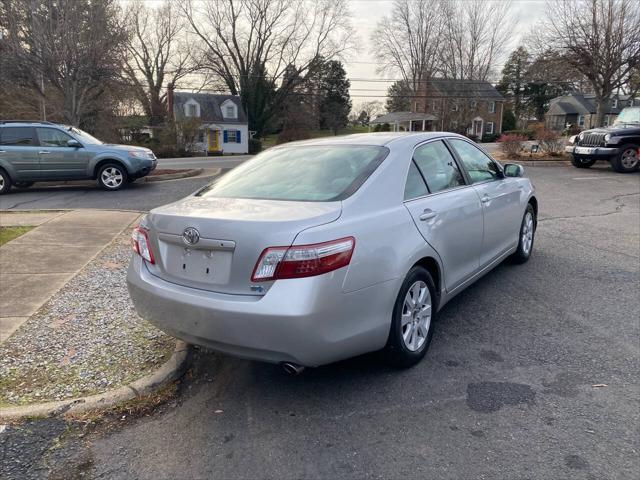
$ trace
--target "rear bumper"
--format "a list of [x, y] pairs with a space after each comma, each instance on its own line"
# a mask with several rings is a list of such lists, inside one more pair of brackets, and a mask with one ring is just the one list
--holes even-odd
[[565, 147], [565, 152], [572, 154], [578, 157], [585, 157], [599, 159], [608, 159], [613, 156], [618, 154], [619, 150], [618, 148], [606, 147], [586, 147], [570, 145]]
[[127, 280], [130, 293], [139, 315], [170, 335], [229, 355], [275, 363], [286, 361], [306, 366], [318, 366], [382, 348], [387, 340], [393, 306], [399, 285], [397, 281], [389, 281], [346, 294], [341, 291], [346, 269], [342, 269], [321, 276], [275, 282], [264, 296], [233, 295], [216, 293], [173, 284], [153, 276], [139, 256], [134, 255], [129, 268]]

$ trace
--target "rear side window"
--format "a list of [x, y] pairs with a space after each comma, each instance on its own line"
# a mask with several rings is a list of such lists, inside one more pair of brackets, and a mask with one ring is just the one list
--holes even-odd
[[0, 130], [0, 145], [11, 146], [30, 146], [35, 145], [34, 136], [34, 129], [30, 127], [5, 127]]
[[37, 132], [40, 143], [41, 146], [52, 147], [66, 147], [69, 140], [72, 140], [72, 137], [59, 130], [54, 129], [50, 128], [36, 128]]
[[459, 157], [468, 173], [472, 183], [476, 183], [493, 179], [500, 178], [501, 175], [500, 170], [496, 163], [479, 149], [470, 143], [463, 140], [453, 139], [449, 140]]
[[414, 160], [420, 169], [427, 183], [429, 189], [431, 193], [435, 193], [460, 186], [465, 185], [464, 179], [452, 155], [442, 141], [435, 141], [417, 148], [414, 153]]
[[243, 198], [300, 201], [334, 201], [346, 198], [355, 192], [384, 159], [388, 153], [388, 148], [377, 146], [344, 146], [307, 146], [274, 148], [258, 155], [251, 160], [234, 169], [197, 193], [198, 196], [211, 197]]
[[413, 161], [410, 164], [409, 172], [407, 178], [404, 194], [404, 200], [409, 200], [427, 195], [429, 193], [427, 189], [426, 185], [418, 169]]

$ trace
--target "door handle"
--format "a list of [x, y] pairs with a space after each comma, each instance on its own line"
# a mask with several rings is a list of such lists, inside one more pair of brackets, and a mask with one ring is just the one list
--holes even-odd
[[420, 221], [425, 221], [436, 217], [437, 215], [438, 214], [430, 209], [425, 209], [423, 213], [419, 216]]
[[4, 153], [7, 151], [3, 150], [0, 150], [0, 154]]
[[491, 201], [491, 197], [487, 196], [489, 195], [485, 195], [481, 198], [481, 202], [484, 203], [489, 203]]
[[49, 151], [43, 150], [38, 152], [40, 154], [48, 154], [52, 153]]

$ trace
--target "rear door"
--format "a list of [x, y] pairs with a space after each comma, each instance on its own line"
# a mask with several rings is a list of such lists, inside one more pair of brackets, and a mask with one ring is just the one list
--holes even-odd
[[34, 128], [23, 126], [5, 126], [0, 129], [0, 157], [12, 167], [16, 173], [16, 178], [13, 180], [30, 181], [34, 181], [38, 179], [39, 175], [39, 159], [38, 152], [39, 148], [37, 145]]
[[64, 179], [83, 178], [87, 176], [88, 155], [84, 148], [71, 147], [67, 146], [67, 142], [74, 139], [69, 135], [59, 129], [46, 127], [37, 127], [36, 130], [38, 136], [40, 147], [39, 151], [40, 163], [40, 174], [43, 179]]
[[463, 283], [478, 271], [482, 243], [483, 221], [482, 209], [476, 191], [468, 185], [454, 158], [442, 140], [437, 140], [419, 146], [415, 149], [405, 190], [405, 206], [411, 214], [416, 225], [424, 238], [439, 254], [444, 268], [444, 278], [446, 289], [452, 291]]
[[461, 139], [447, 139], [458, 157], [482, 203], [484, 215], [484, 230], [482, 250], [480, 261], [481, 268], [487, 265], [516, 245], [518, 240], [518, 234], [523, 213], [520, 200], [521, 190], [518, 183], [503, 175], [499, 165], [472, 143]]

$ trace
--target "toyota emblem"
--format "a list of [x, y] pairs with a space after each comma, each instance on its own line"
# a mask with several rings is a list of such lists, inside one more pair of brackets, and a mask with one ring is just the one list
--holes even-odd
[[199, 242], [200, 237], [200, 233], [196, 228], [192, 227], [187, 227], [182, 234], [182, 238], [185, 244], [190, 245], [194, 245]]

